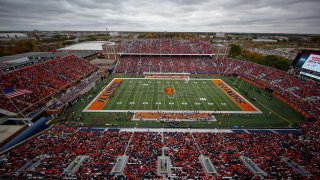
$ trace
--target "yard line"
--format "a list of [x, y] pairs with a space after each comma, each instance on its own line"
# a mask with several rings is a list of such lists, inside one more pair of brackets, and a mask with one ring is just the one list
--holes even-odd
[[[133, 92], [133, 94], [131, 102], [135, 102], [136, 103], [135, 101], [137, 94], [136, 95], [136, 91], [137, 93], [140, 88], [139, 84], [139, 80], [136, 80], [134, 88], [135, 89], [135, 88], [137, 84], [137, 90], [135, 90]], [[132, 106], [131, 108], [132, 104], [130, 104], [129, 107], [130, 110], [132, 110]], [[138, 109], [134, 107], [133, 109]], [[134, 104], [135, 107], [137, 105], [135, 104]]]
[[[136, 93], [134, 92], [133, 92], [136, 86], [136, 83], [131, 83], [133, 84], [129, 83], [129, 87], [131, 88], [132, 86], [132, 89], [131, 89], [129, 94], [128, 95], [126, 100], [123, 104], [123, 109], [125, 109], [129, 106], [127, 104], [129, 100], [133, 95], [134, 94]], [[131, 108], [130, 106], [129, 111]]]
[[[111, 102], [110, 106], [109, 104], [109, 109], [113, 109], [113, 105], [117, 99], [117, 97], [118, 97], [120, 93], [118, 91], [118, 93], [116, 92], [122, 88], [122, 87], [126, 88], [126, 86], [121, 86], [123, 85], [121, 82], [120, 87], [118, 87], [118, 89], [114, 92], [115, 96], [114, 96], [107, 101], [112, 101]], [[116, 105], [115, 109], [117, 109], [117, 106], [119, 105]], [[126, 84], [126, 82], [123, 83]], [[109, 103], [107, 102], [107, 104], [105, 106]]]
[[[157, 98], [157, 102], [161, 102], [159, 100], [159, 93], [160, 95], [159, 88], [159, 83], [157, 83], [161, 81], [157, 80], [154, 80], [156, 81], [155, 85], [156, 83], [156, 91], [157, 89], [156, 94]], [[161, 105], [157, 104], [156, 105], [159, 112], [159, 106]]]
[[[203, 98], [201, 97], [200, 97], [197, 91], [197, 90], [199, 87], [199, 85], [196, 86], [196, 88], [193, 84], [195, 83], [192, 84], [191, 82], [192, 85], [191, 85], [195, 91], [197, 96], [198, 96], [200, 104], [200, 107], [202, 103], [206, 109], [206, 110], [210, 110], [209, 109], [206, 104], [201, 101], [200, 102], [200, 98]], [[202, 110], [201, 108], [200, 110]], [[189, 86], [189, 88], [190, 88], [190, 87]], [[205, 97], [204, 96], [204, 98], [205, 98]]]
[[155, 91], [154, 84], [157, 84], [152, 80], [149, 81], [152, 82], [152, 97], [151, 101], [149, 105], [152, 107], [150, 108], [151, 110], [155, 108], [154, 105], [154, 99]]
[[[231, 105], [230, 106], [233, 110], [237, 111], [241, 111], [243, 110], [238, 110], [237, 108], [238, 106], [225, 94], [223, 94], [225, 93], [220, 91], [222, 91], [217, 85], [212, 82], [218, 89], [216, 89], [214, 88], [215, 91], [218, 92], [219, 96], [227, 102], [229, 102], [227, 103]], [[227, 100], [226, 98], [225, 96], [227, 96]], [[229, 110], [231, 109], [227, 109], [225, 110]]]
[[[212, 101], [215, 105], [215, 99], [213, 97], [215, 96], [212, 96], [209, 92], [208, 94], [207, 87], [206, 89], [202, 83], [200, 86], [199, 84], [199, 88], [201, 92], [207, 100], [202, 102], [206, 102], [206, 105], [209, 101], [209, 98], [211, 102]], [[215, 108], [214, 106], [214, 110], [218, 110]], [[207, 109], [208, 111], [213, 109]], [[210, 105], [209, 107], [211, 107]]]
[[[143, 102], [148, 102], [148, 106], [149, 105], [148, 98], [147, 100], [149, 93], [148, 95], [149, 89], [149, 85], [150, 85], [147, 79], [146, 81], [145, 79], [146, 83], [144, 84], [148, 84], [147, 87], [147, 92], [144, 98], [145, 98]], [[145, 108], [146, 104], [143, 104], [143, 109], [147, 109]], [[142, 95], [143, 95], [143, 94], [142, 93]]]
[[137, 106], [136, 106], [138, 110], [142, 108], [139, 108], [141, 101], [141, 97], [142, 97], [144, 93], [143, 93], [145, 89], [146, 88], [142, 85], [143, 83], [143, 80], [141, 80], [142, 83], [139, 83], [139, 80], [138, 82], [139, 86], [142, 86], [142, 93], [139, 97], [139, 99], [137, 103], [136, 102]]
[[[216, 93], [215, 89], [218, 87], [210, 81], [209, 83], [206, 83], [207, 88], [206, 88], [208, 92], [209, 95], [210, 93], [212, 97], [213, 95], [214, 104], [218, 105], [217, 106], [217, 110], [221, 111], [224, 110], [228, 110], [226, 106], [225, 108], [222, 104], [221, 98], [219, 96], [221, 95], [218, 93]], [[219, 103], [217, 102], [218, 100], [219, 102]], [[213, 84], [210, 84], [211, 83]]]
[[[214, 84], [212, 83], [214, 82], [210, 82], [213, 84], [209, 84], [206, 86], [211, 87], [209, 88], [213, 90], [210, 92], [214, 93], [215, 96], [220, 103], [219, 105], [218, 103], [218, 107], [221, 109], [219, 110], [231, 110], [227, 107], [222, 105], [222, 103], [224, 103], [222, 100], [226, 100], [220, 93], [219, 91], [221, 90], [216, 88], [219, 88]], [[225, 104], [226, 103], [230, 101], [225, 101]]]
[[175, 81], [178, 81], [176, 80], [170, 80], [172, 81], [172, 85], [174, 89], [174, 93], [173, 98], [174, 99], [176, 104], [177, 104], [178, 108], [178, 109], [175, 110], [181, 110], [179, 105], [177, 93], [179, 91], [176, 91], [175, 85]]
[[[166, 80], [162, 80], [160, 81], [161, 83], [160, 82], [161, 86], [160, 89], [161, 87], [160, 92], [163, 93], [163, 88], [166, 86], [164, 85]], [[166, 106], [167, 108], [166, 103], [166, 96], [163, 96], [164, 103], [163, 106], [162, 110], [166, 110]]]
[[[182, 109], [186, 110], [186, 106], [184, 105], [181, 106], [184, 108], [180, 108], [179, 104], [179, 102], [180, 104], [182, 99], [184, 98], [181, 98], [181, 101], [180, 99], [180, 97], [183, 97], [183, 96], [178, 95], [180, 96], [176, 95], [175, 98], [176, 96], [176, 101], [178, 105], [178, 110], [182, 110]], [[180, 92], [180, 88], [178, 85], [177, 87], [175, 86], [176, 82], [175, 84], [176, 81], [180, 82], [181, 81], [177, 80], [173, 83], [173, 86], [175, 90], [175, 95], [177, 91], [178, 92], [180, 93], [181, 91]]]
[[[117, 92], [115, 92], [117, 95], [114, 100], [113, 103], [117, 101], [122, 102], [122, 98], [125, 97], [125, 94], [121, 92], [126, 92], [129, 88], [131, 86], [126, 85], [128, 84], [128, 81], [123, 80], [125, 84], [122, 84], [124, 85], [115, 91]], [[124, 106], [122, 105], [124, 104], [120, 105], [120, 108], [118, 107], [119, 105], [118, 103], [115, 108], [115, 109], [122, 109], [121, 106]], [[122, 95], [120, 99], [119, 101], [118, 96], [121, 94]]]
[[[170, 104], [169, 104], [171, 108], [170, 107], [171, 111], [173, 109], [173, 105], [171, 103], [171, 100], [168, 95], [164, 94], [164, 98], [169, 100], [169, 102]], [[162, 88], [166, 88], [164, 87], [168, 86], [166, 82], [168, 81], [170, 85], [170, 80], [166, 80], [164, 81], [165, 83], [164, 82], [165, 86]], [[168, 109], [166, 107], [168, 106], [165, 106], [165, 109]], [[165, 103], [165, 105], [166, 105], [166, 104]]]
[[[230, 99], [230, 102], [233, 102], [232, 105], [232, 106], [236, 111], [238, 107], [239, 108], [241, 109], [238, 111], [244, 111], [235, 103], [234, 102], [234, 101], [230, 98], [219, 88], [220, 91], [222, 91], [220, 92], [226, 96], [223, 97], [227, 96], [228, 98], [229, 101]], [[223, 81], [221, 82], [225, 83], [228, 87], [230, 87], [231, 90], [235, 92], [236, 92], [233, 88]]]
[[[193, 103], [195, 103], [191, 101], [189, 97], [188, 93], [185, 87], [185, 84], [188, 84], [186, 83], [182, 83], [182, 86], [186, 94], [185, 94], [187, 97], [189, 101], [188, 103], [191, 104], [191, 105], [193, 109], [191, 109], [191, 111], [195, 111], [196, 109], [195, 110]], [[190, 81], [189, 80], [189, 82], [190, 82]]]

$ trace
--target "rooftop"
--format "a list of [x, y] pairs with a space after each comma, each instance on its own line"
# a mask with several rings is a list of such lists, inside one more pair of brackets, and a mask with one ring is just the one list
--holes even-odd
[[62, 48], [58, 49], [58, 51], [69, 50], [83, 50], [98, 51], [102, 51], [102, 45], [108, 42], [104, 41], [86, 41], [88, 42], [84, 42], [75, 44]]

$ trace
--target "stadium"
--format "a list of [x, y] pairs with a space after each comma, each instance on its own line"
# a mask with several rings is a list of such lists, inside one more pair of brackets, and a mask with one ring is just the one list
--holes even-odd
[[[1, 120], [33, 123], [1, 145], [0, 168], [0, 177], [6, 179], [178, 179], [316, 179], [320, 177], [319, 129], [320, 115], [320, 93], [319, 82], [313, 77], [320, 77], [319, 70], [315, 67], [320, 57], [317, 51], [303, 51], [298, 54], [293, 64], [295, 72], [290, 73], [267, 66], [228, 57], [229, 47], [216, 48], [209, 42], [199, 39], [153, 38], [123, 40], [116, 43], [105, 43], [102, 47], [104, 55], [115, 60], [115, 65], [106, 71], [86, 58], [75, 51], [66, 55], [47, 58], [38, 56], [41, 61], [33, 62], [26, 66], [2, 72], [0, 82], [2, 93], [0, 97]], [[88, 52], [94, 55], [98, 52]]]

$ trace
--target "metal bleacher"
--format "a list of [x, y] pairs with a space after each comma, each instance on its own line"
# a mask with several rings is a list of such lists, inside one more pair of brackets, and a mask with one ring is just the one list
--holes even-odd
[[124, 156], [119, 156], [118, 155], [117, 160], [113, 167], [111, 171], [112, 174], [119, 175], [123, 174], [123, 172], [125, 168], [128, 161], [128, 156], [122, 155]]
[[202, 166], [204, 170], [207, 175], [213, 175], [217, 174], [217, 171], [210, 158], [207, 156], [200, 155], [199, 157], [199, 161], [200, 161]]
[[86, 159], [90, 157], [86, 155], [80, 155], [82, 156], [77, 156], [71, 163], [63, 172], [63, 174], [71, 174], [75, 173]]
[[159, 176], [169, 176], [171, 173], [171, 165], [172, 167], [170, 157], [166, 156], [162, 155], [164, 156], [158, 156], [157, 165], [157, 172]]
[[312, 175], [312, 174], [301, 166], [296, 163], [290, 159], [285, 157], [282, 157], [281, 160], [283, 161], [290, 167], [295, 171], [303, 176], [307, 177], [311, 177]]
[[240, 156], [239, 158], [242, 162], [254, 175], [255, 176], [266, 177], [267, 175], [267, 173], [263, 171], [263, 170], [259, 168], [257, 164], [256, 164], [249, 158], [244, 156]]
[[19, 169], [16, 171], [16, 175], [18, 175], [22, 172], [27, 171], [31, 171], [36, 167], [46, 158], [51, 157], [45, 154], [44, 155], [40, 155], [31, 160]]

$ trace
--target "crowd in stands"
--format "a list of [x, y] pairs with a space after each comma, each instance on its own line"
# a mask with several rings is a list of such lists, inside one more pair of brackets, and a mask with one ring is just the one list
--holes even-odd
[[135, 179], [142, 178], [153, 179], [158, 177], [157, 172], [157, 158], [162, 155], [161, 149], [163, 146], [160, 133], [135, 132], [132, 140], [128, 148], [128, 152], [126, 154], [129, 158], [125, 171], [125, 175], [130, 179]]
[[[97, 131], [82, 131], [74, 125], [56, 125], [1, 155], [0, 162], [0, 178], [54, 178], [58, 179], [67, 178], [102, 179], [116, 177], [111, 171], [116, 162], [118, 156], [127, 155], [128, 159], [123, 174], [128, 179], [136, 179], [140, 178], [153, 179], [160, 178], [157, 174], [157, 156], [168, 156], [172, 164], [170, 176], [191, 179], [208, 179], [210, 175], [206, 175], [204, 170], [198, 158], [202, 155], [209, 157], [217, 171], [216, 178], [221, 179], [225, 177], [236, 179], [253, 179], [253, 174], [241, 161], [238, 157], [243, 156], [249, 158], [263, 171], [268, 174], [263, 178], [272, 179], [305, 179], [301, 175], [280, 159], [286, 157], [301, 166], [313, 175], [312, 179], [320, 178], [320, 144], [319, 121], [301, 128], [301, 134], [263, 133], [254, 133], [250, 134], [244, 133], [182, 132], [155, 132]], [[78, 155], [85, 155], [89, 156], [75, 173], [62, 173]], [[42, 154], [48, 156], [33, 169], [17, 171], [27, 163]]]
[[139, 53], [146, 54], [213, 54], [213, 51], [210, 43], [200, 40], [187, 40], [167, 39], [135, 39], [131, 40], [128, 40], [122, 41], [121, 47], [121, 51], [122, 53], [131, 54], [141, 54]]
[[196, 112], [190, 111], [192, 112], [173, 113], [159, 112], [157, 113], [159, 117], [159, 118], [156, 119], [159, 121], [163, 121], [168, 120], [166, 121], [175, 120], [173, 121], [178, 120], [185, 119], [203, 121], [211, 120], [214, 118], [207, 113], [202, 113]]
[[92, 83], [101, 78], [102, 74], [102, 73], [99, 69], [98, 71], [94, 73], [87, 78], [82, 80], [81, 82], [70, 88], [65, 91], [67, 92], [62, 93], [56, 98], [52, 101], [48, 107], [50, 110], [58, 109], [65, 104], [74, 100], [81, 95], [80, 94], [81, 91]]
[[302, 78], [274, 68], [245, 61], [230, 59], [217, 59], [208, 57], [192, 56], [122, 56], [119, 61], [115, 70], [116, 73], [135, 74], [143, 74], [144, 72], [181, 73], [204, 74], [212, 74], [235, 75], [243, 77], [257, 83], [260, 87], [272, 89], [272, 90], [299, 107], [310, 114], [312, 117], [320, 118], [320, 98], [312, 101], [308, 97], [320, 97], [320, 91], [319, 84], [313, 80]]
[[185, 177], [189, 179], [194, 179], [205, 176], [204, 170], [203, 169], [198, 159], [200, 155], [199, 149], [197, 149], [196, 145], [192, 137], [192, 134], [188, 133], [184, 133], [168, 132], [169, 133], [164, 133], [165, 147], [168, 147], [167, 153], [170, 158], [172, 162], [172, 166], [175, 167], [172, 171], [172, 176], [175, 177]]
[[47, 61], [43, 63], [31, 66], [24, 68], [5, 74], [0, 75], [0, 89], [8, 88], [21, 89], [25, 89], [32, 92], [20, 96], [9, 99], [7, 98], [1, 92], [0, 101], [0, 109], [8, 110], [14, 112], [18, 112], [43, 99], [64, 88], [72, 83], [77, 81], [93, 71], [96, 68], [87, 61], [76, 56], [71, 55], [61, 58]]

